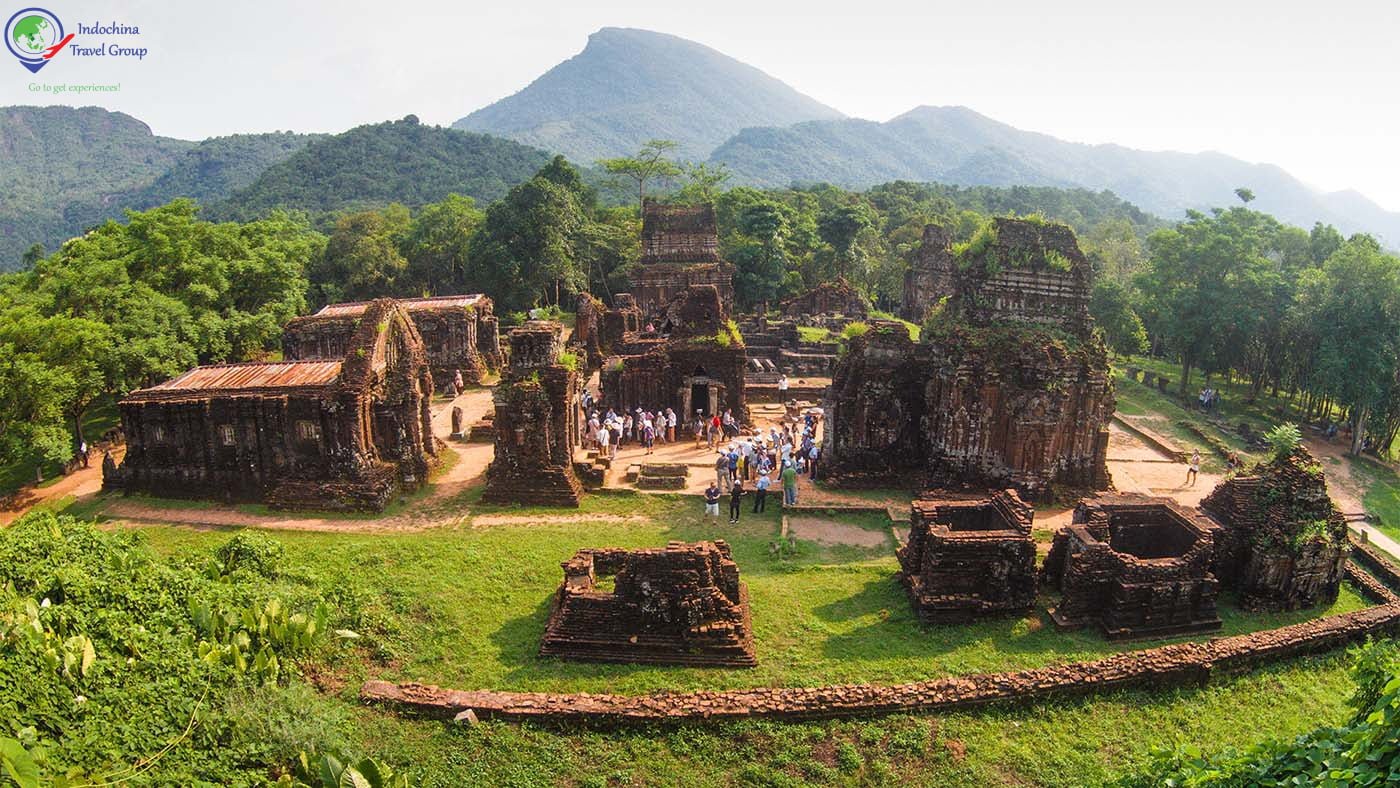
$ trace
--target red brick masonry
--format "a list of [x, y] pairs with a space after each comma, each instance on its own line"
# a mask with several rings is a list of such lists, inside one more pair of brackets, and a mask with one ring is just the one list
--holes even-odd
[[522, 693], [486, 691], [458, 691], [423, 685], [370, 681], [363, 686], [360, 697], [368, 703], [387, 704], [426, 716], [450, 719], [470, 709], [479, 718], [617, 723], [702, 721], [712, 719], [767, 717], [789, 719], [823, 718], [901, 712], [944, 711], [1001, 702], [1083, 695], [1126, 688], [1204, 685], [1216, 674], [1274, 660], [1328, 650], [1400, 628], [1400, 598], [1384, 586], [1400, 587], [1394, 566], [1384, 561], [1379, 568], [1385, 584], [1359, 571], [1350, 571], [1361, 590], [1385, 603], [1365, 610], [1331, 616], [1276, 629], [1194, 643], [1181, 643], [1120, 654], [1100, 660], [1005, 673], [949, 677], [895, 686], [851, 685], [810, 688], [778, 688], [641, 695]]

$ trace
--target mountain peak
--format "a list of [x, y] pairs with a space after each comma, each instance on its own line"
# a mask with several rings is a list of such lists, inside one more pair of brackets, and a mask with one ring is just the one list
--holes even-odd
[[590, 35], [584, 50], [541, 75], [518, 93], [476, 111], [453, 124], [459, 128], [496, 134], [561, 153], [584, 163], [600, 158], [629, 154], [652, 138], [677, 140], [683, 157], [702, 159], [727, 138], [749, 126], [784, 126], [802, 121], [837, 119], [843, 114], [800, 93], [770, 75], [697, 42], [664, 33], [633, 28], [605, 27]]

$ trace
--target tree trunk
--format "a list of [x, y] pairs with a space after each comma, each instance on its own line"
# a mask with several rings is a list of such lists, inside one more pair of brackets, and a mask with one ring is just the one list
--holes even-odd
[[1192, 360], [1189, 356], [1183, 354], [1182, 361], [1182, 372], [1179, 390], [1180, 395], [1186, 397], [1189, 378], [1190, 373], [1193, 365]]
[[1364, 442], [1365, 428], [1369, 409], [1358, 406], [1355, 409], [1355, 425], [1353, 431], [1350, 454], [1354, 456], [1360, 456]]

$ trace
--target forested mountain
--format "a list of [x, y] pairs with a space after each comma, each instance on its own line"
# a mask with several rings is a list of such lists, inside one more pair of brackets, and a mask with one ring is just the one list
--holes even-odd
[[580, 164], [590, 164], [597, 159], [629, 154], [649, 139], [677, 140], [683, 158], [701, 159], [730, 136], [749, 126], [782, 126], [803, 121], [841, 118], [841, 113], [798, 92], [773, 77], [710, 48], [675, 36], [635, 29], [604, 28], [591, 35], [584, 51], [549, 70], [521, 91], [459, 119], [455, 127], [499, 135], [566, 155]]
[[502, 197], [512, 186], [528, 179], [550, 159], [546, 153], [508, 140], [419, 123], [414, 115], [401, 120], [363, 126], [315, 140], [290, 157], [268, 168], [251, 184], [206, 209], [208, 217], [216, 219], [248, 219], [278, 208], [305, 210], [314, 214], [394, 203], [417, 206], [457, 193], [486, 202]]
[[739, 182], [767, 185], [826, 181], [856, 189], [896, 179], [971, 185], [1041, 185], [1110, 190], [1148, 211], [1170, 219], [1182, 216], [1185, 210], [1229, 204], [1237, 187], [1247, 187], [1257, 195], [1257, 207], [1304, 228], [1320, 221], [1351, 231], [1371, 231], [1393, 244], [1400, 242], [1400, 214], [1387, 212], [1356, 192], [1321, 193], [1276, 166], [1250, 163], [1217, 153], [1148, 152], [1112, 145], [1091, 145], [1063, 141], [1045, 134], [1023, 131], [961, 107], [920, 107], [883, 124], [859, 120], [819, 121], [790, 126], [745, 129], [715, 150], [710, 161], [727, 165]]
[[37, 242], [51, 247], [80, 229], [82, 217], [115, 205], [119, 194], [148, 185], [195, 143], [154, 136], [147, 125], [127, 115], [96, 108], [14, 106], [0, 108], [0, 272], [17, 266], [24, 251]]
[[304, 146], [313, 137], [286, 132], [236, 135], [193, 142], [155, 136], [146, 124], [125, 114], [92, 107], [15, 107], [0, 108], [0, 272], [19, 267], [23, 253], [37, 242], [51, 251], [64, 241], [126, 210], [139, 210], [161, 205], [177, 197], [190, 197], [203, 202], [218, 200], [253, 182], [263, 170]]

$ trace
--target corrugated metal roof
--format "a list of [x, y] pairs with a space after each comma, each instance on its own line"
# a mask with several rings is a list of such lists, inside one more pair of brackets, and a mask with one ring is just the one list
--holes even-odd
[[[456, 307], [463, 308], [473, 306], [483, 298], [483, 294], [467, 294], [461, 295], [399, 300], [410, 311], [425, 309], [436, 309]], [[314, 315], [319, 316], [356, 316], [362, 314], [371, 302], [350, 302], [325, 306]]]
[[161, 398], [186, 393], [234, 392], [243, 390], [296, 388], [320, 386], [333, 382], [340, 373], [343, 362], [337, 361], [301, 361], [228, 364], [197, 367], [175, 378], [152, 387], [132, 392], [127, 399]]

